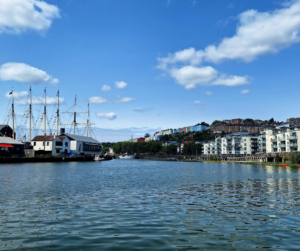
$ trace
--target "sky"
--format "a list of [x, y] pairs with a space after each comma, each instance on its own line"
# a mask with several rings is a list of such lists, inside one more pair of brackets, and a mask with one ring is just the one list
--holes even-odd
[[[0, 0], [0, 80], [2, 87], [0, 91], [2, 98], [0, 116], [6, 123], [11, 97], [8, 93], [14, 88], [17, 123], [21, 126], [28, 126], [22, 116], [28, 108], [28, 93], [31, 85], [33, 92], [33, 100], [34, 122], [41, 116], [45, 87], [47, 99], [47, 116], [53, 125], [57, 101], [56, 94], [59, 89], [60, 100], [61, 123], [72, 123], [72, 114], [61, 113], [74, 110], [75, 94], [77, 98], [77, 111], [86, 111], [89, 101], [94, 134], [100, 142], [114, 142], [142, 136], [146, 133], [152, 134], [158, 130], [194, 125], [203, 121], [210, 123], [216, 120], [239, 118], [268, 119], [272, 118], [284, 122], [287, 118], [299, 116], [300, 66], [300, 0], [291, 1], [215, 0], [91, 0], [87, 1], [79, 0]], [[78, 114], [78, 122], [85, 123], [86, 113]], [[70, 126], [66, 126], [66, 130], [70, 133]], [[81, 128], [79, 133], [83, 134], [85, 129]]]

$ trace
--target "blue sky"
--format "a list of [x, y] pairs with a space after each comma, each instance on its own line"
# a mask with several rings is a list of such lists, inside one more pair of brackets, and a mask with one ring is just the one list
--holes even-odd
[[[0, 57], [0, 73], [2, 102], [0, 116], [6, 119], [6, 109], [8, 102], [7, 94], [13, 86], [17, 96], [17, 111], [21, 113], [28, 108], [21, 104], [26, 102], [28, 89], [31, 84], [36, 103], [34, 109], [38, 113], [45, 86], [49, 99], [48, 114], [49, 118], [55, 110], [55, 96], [58, 89], [62, 98], [61, 112], [72, 108], [76, 93], [80, 111], [86, 108], [89, 100], [91, 104], [91, 119], [95, 124], [94, 131], [99, 141], [118, 141], [140, 136], [162, 129], [193, 125], [203, 121], [210, 123], [216, 119], [248, 118], [285, 120], [290, 117], [297, 117], [300, 104], [299, 96], [300, 14], [300, 1], [285, 2], [281, 1], [225, 0], [145, 0], [141, 1], [107, 0], [98, 1], [60, 0], [0, 0]], [[67, 122], [67, 116], [63, 115], [62, 119]]]

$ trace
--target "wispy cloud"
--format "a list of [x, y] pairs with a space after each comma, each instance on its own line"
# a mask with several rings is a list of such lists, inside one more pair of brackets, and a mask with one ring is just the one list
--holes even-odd
[[118, 96], [114, 99], [113, 100], [109, 100], [109, 99], [98, 96], [93, 96], [95, 97], [90, 97], [89, 100], [90, 103], [98, 104], [102, 104], [106, 103], [110, 104], [115, 103], [125, 103], [130, 102], [135, 100], [135, 98], [127, 97], [122, 97]]
[[141, 113], [146, 113], [152, 110], [154, 110], [154, 107], [144, 107], [146, 108], [141, 108], [133, 109], [134, 112]]
[[250, 90], [243, 90], [242, 89], [241, 94], [249, 94], [250, 92]]
[[109, 112], [111, 113], [98, 113], [95, 115], [99, 118], [107, 118], [105, 119], [113, 120], [117, 118], [116, 114], [113, 112]]
[[110, 91], [111, 89], [111, 87], [107, 85], [103, 85], [101, 89], [103, 91]]
[[208, 90], [205, 94], [209, 96], [212, 96], [213, 94], [213, 92], [209, 91]]

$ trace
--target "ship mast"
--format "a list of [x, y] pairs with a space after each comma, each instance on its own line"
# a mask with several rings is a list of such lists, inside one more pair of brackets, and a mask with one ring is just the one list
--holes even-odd
[[[74, 121], [70, 124], [59, 124], [62, 125], [69, 125], [74, 126], [74, 136], [75, 134], [75, 129], [77, 125], [83, 125], [87, 126], [88, 129], [88, 126], [95, 125], [94, 123], [90, 123], [90, 119], [89, 104], [88, 105], [88, 110], [87, 112], [83, 111], [85, 112], [80, 112], [76, 111], [77, 96], [75, 94], [75, 111], [69, 112], [62, 112], [65, 113], [74, 113]], [[76, 118], [76, 114], [79, 113], [88, 113], [88, 118], [87, 123], [77, 123]], [[88, 136], [88, 133], [87, 134]]]
[[12, 121], [13, 131], [13, 135], [12, 136], [14, 140], [15, 138], [14, 133], [15, 135], [14, 128], [14, 92], [12, 87]]
[[32, 127], [31, 129], [32, 125], [31, 122], [32, 124], [31, 118], [32, 120], [32, 94], [31, 85], [30, 87], [30, 142], [31, 144], [32, 134]]
[[88, 112], [87, 125], [87, 138], [88, 136], [89, 125], [90, 117], [89, 105], [89, 101], [88, 104]]
[[57, 117], [57, 135], [59, 135], [59, 89], [57, 93], [58, 98], [58, 102]]
[[44, 91], [45, 95], [45, 99], [44, 112], [44, 136], [46, 136], [46, 86]]

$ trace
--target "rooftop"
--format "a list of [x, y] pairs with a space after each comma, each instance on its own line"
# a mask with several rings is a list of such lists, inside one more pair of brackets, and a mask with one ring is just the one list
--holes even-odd
[[0, 143], [3, 144], [19, 145], [24, 145], [24, 144], [9, 137], [0, 137]]

